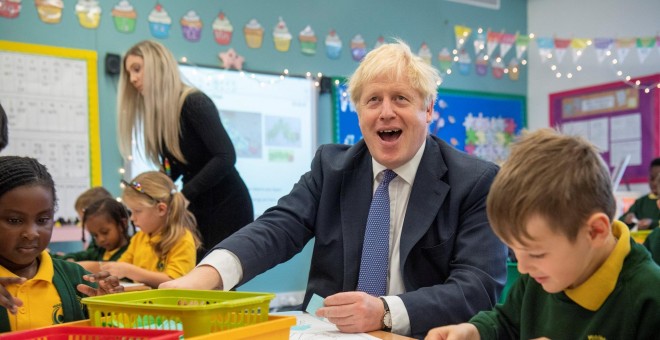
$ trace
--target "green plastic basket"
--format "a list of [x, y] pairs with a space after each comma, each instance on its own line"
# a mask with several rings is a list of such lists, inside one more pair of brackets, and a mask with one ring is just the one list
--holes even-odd
[[175, 330], [182, 330], [186, 338], [264, 322], [268, 320], [269, 303], [276, 295], [269, 293], [232, 292], [205, 290], [160, 289], [106, 295], [102, 296], [82, 298], [82, 302], [88, 306], [91, 326], [105, 327]]

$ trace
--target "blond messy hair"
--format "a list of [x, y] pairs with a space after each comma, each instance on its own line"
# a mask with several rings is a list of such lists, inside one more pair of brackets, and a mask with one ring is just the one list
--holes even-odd
[[[140, 174], [131, 181], [130, 186], [124, 186], [122, 197], [123, 200], [131, 200], [148, 207], [152, 207], [160, 203], [166, 204], [168, 210], [166, 224], [160, 231], [162, 237], [160, 241], [153, 245], [155, 252], [161, 257], [165, 257], [176, 243], [180, 239], [185, 235], [185, 231], [188, 230], [192, 233], [195, 243], [196, 248], [200, 247], [201, 243], [196, 221], [194, 215], [187, 209], [189, 202], [182, 193], [178, 192], [175, 185], [167, 175], [158, 171], [149, 171]], [[140, 189], [133, 187], [133, 183], [139, 183]]]
[[[120, 152], [127, 160], [132, 153], [132, 143], [138, 135], [138, 128], [142, 127], [144, 143], [145, 155], [153, 164], [160, 164], [159, 155], [163, 153], [165, 146], [178, 161], [187, 162], [181, 151], [179, 143], [181, 110], [186, 97], [197, 89], [184, 84], [181, 79], [177, 63], [171, 52], [163, 45], [154, 41], [142, 41], [129, 49], [124, 57], [120, 74], [119, 85], [119, 93], [117, 105], [118, 111], [118, 135]], [[127, 56], [137, 56], [143, 58], [143, 94], [139, 93], [131, 83], [130, 78], [126, 71], [126, 60]]]
[[399, 80], [407, 77], [413, 89], [417, 91], [424, 99], [424, 103], [425, 107], [434, 102], [437, 96], [437, 89], [441, 79], [437, 69], [423, 61], [420, 57], [414, 54], [406, 43], [399, 39], [395, 39], [395, 43], [390, 43], [384, 44], [368, 53], [362, 61], [354, 74], [349, 78], [348, 89], [352, 103], [357, 107], [365, 85], [380, 77], [387, 77], [388, 80]]
[[541, 129], [534, 132], [524, 134], [521, 139], [512, 145], [510, 155], [495, 178], [487, 198], [487, 212], [490, 223], [496, 234], [506, 242], [516, 241], [522, 244], [531, 239], [526, 227], [528, 220], [533, 216], [538, 216], [544, 219], [553, 231], [565, 235], [572, 243], [576, 240], [579, 230], [593, 213], [604, 213], [612, 220], [615, 213], [616, 205], [612, 190], [609, 169], [594, 146], [583, 138], [561, 134], [551, 129]]

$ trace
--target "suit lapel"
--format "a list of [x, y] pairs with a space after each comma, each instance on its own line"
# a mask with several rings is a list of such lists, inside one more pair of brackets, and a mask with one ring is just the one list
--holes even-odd
[[449, 185], [441, 179], [448, 170], [441, 155], [437, 142], [431, 138], [427, 138], [427, 144], [415, 177], [401, 233], [400, 248], [400, 258], [401, 268], [404, 268], [406, 260], [412, 248], [422, 237], [428, 230], [436, 216], [450, 189]]
[[361, 252], [368, 212], [372, 197], [373, 183], [373, 169], [370, 156], [366, 151], [360, 155], [356, 165], [354, 169], [345, 172], [343, 176], [340, 201], [340, 208], [343, 238], [344, 256], [344, 279], [343, 286], [344, 290], [355, 290], [359, 272], [359, 264], [361, 256]]

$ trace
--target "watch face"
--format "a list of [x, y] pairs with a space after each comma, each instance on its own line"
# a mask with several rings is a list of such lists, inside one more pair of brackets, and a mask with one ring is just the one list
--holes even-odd
[[384, 322], [385, 327], [390, 328], [392, 327], [391, 313], [389, 311], [387, 312], [386, 312], [383, 319], [383, 324]]

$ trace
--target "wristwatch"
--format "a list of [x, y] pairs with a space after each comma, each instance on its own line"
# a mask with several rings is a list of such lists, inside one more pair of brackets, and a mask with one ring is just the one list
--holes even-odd
[[383, 317], [382, 323], [383, 325], [382, 330], [384, 331], [391, 332], [392, 328], [392, 322], [390, 310], [385, 298], [381, 297], [380, 298], [383, 303], [384, 309], [385, 311]]

